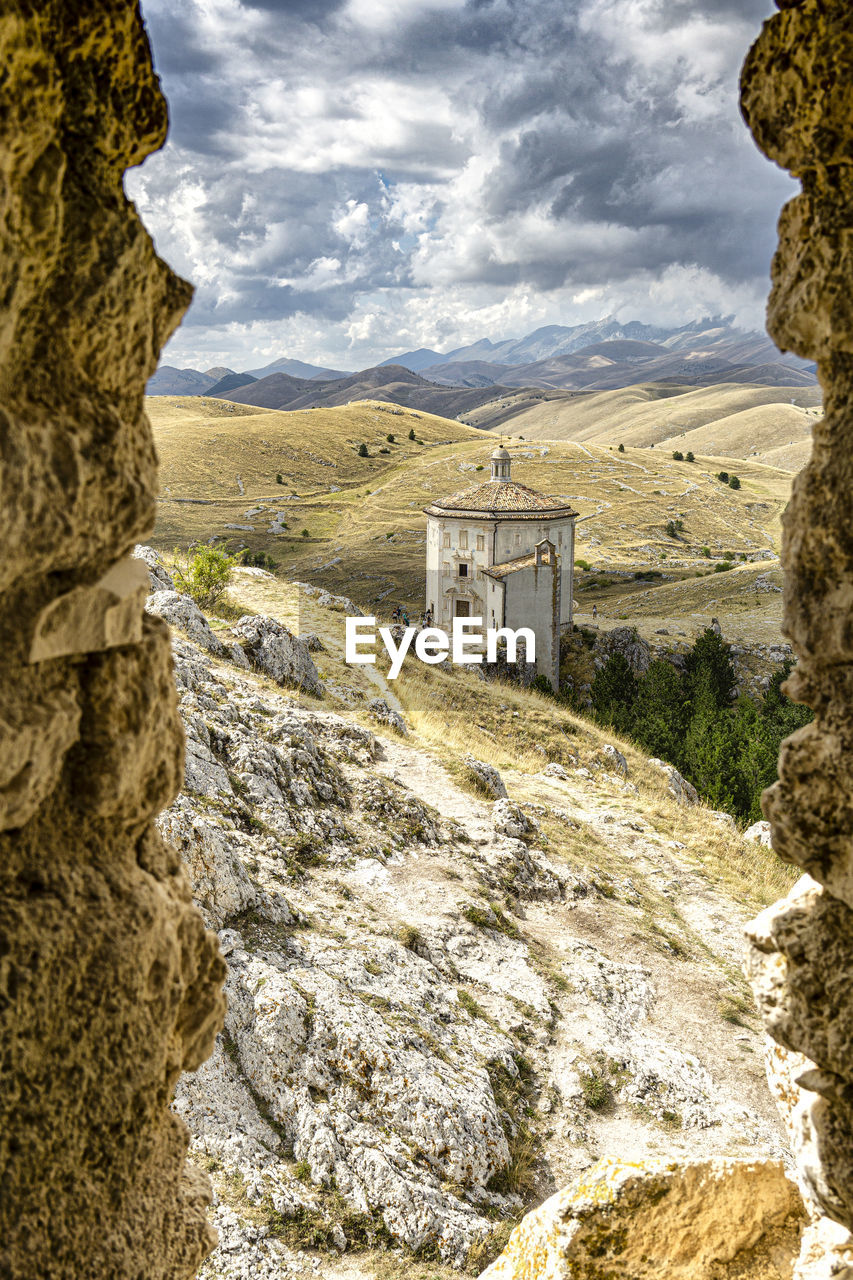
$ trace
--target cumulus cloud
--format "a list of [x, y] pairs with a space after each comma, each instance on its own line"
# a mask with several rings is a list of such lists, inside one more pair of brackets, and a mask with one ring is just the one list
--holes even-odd
[[164, 256], [197, 284], [196, 300], [166, 355], [171, 362], [249, 367], [283, 353], [340, 367], [358, 367], [410, 346], [457, 346], [481, 336], [512, 336], [541, 323], [573, 323], [606, 313], [679, 324], [707, 311], [736, 312], [747, 324], [759, 321], [779, 206], [792, 190], [789, 180], [759, 156], [737, 114], [738, 65], [773, 0], [362, 0], [183, 0], [142, 0], [156, 61], [170, 105], [173, 130], [165, 150], [128, 175], [127, 186]]

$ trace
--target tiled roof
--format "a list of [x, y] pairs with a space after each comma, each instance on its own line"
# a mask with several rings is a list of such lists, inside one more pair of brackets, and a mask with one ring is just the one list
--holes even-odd
[[529, 553], [511, 561], [489, 566], [483, 569], [484, 573], [492, 577], [503, 578], [514, 572], [535, 566], [536, 558], [535, 553]]
[[567, 504], [559, 499], [544, 495], [514, 481], [487, 481], [444, 498], [436, 499], [427, 509], [428, 513], [466, 513], [483, 512], [494, 514], [575, 514]]

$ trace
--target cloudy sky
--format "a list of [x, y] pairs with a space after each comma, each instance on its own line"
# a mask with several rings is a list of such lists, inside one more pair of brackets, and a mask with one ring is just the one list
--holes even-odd
[[480, 338], [520, 336], [542, 324], [570, 324], [607, 315], [676, 325], [712, 313], [734, 313], [742, 323], [760, 326], [778, 210], [794, 185], [758, 154], [737, 112], [738, 66], [773, 0], [179, 0], [143, 0], [143, 10], [171, 112], [170, 142], [125, 180], [163, 256], [196, 285], [196, 300], [164, 359], [179, 365], [251, 368], [283, 355], [354, 370], [419, 345], [446, 350]]

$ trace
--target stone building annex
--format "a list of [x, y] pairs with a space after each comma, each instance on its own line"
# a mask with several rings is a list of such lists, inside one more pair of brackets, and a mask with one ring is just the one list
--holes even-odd
[[561, 630], [572, 625], [575, 511], [560, 499], [539, 493], [511, 478], [511, 456], [502, 445], [491, 454], [491, 479], [434, 502], [424, 510], [427, 515], [426, 605], [437, 627], [450, 628], [454, 617], [482, 617], [484, 627], [517, 629], [525, 625], [536, 633], [536, 672], [545, 676], [556, 691], [559, 681], [559, 642]]

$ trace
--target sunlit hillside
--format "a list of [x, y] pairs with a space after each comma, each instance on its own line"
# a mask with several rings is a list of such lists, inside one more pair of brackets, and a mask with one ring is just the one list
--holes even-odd
[[[796, 452], [790, 455], [793, 470], [798, 469], [807, 455], [812, 426], [820, 416], [821, 392], [819, 387], [778, 387], [726, 384], [703, 388], [683, 388], [649, 384], [596, 393], [541, 393], [511, 418], [512, 433], [536, 440], [567, 439], [592, 443], [677, 449], [733, 457], [757, 456], [761, 460], [774, 464], [770, 451], [795, 448]], [[494, 430], [497, 406], [489, 405], [465, 415], [465, 422]]]
[[[217, 538], [223, 544], [273, 556], [285, 575], [315, 582], [382, 614], [399, 601], [416, 613], [423, 603], [425, 520], [422, 509], [432, 499], [475, 483], [487, 472], [496, 437], [447, 420], [370, 403], [303, 412], [253, 410], [209, 399], [160, 397], [149, 404], [161, 461], [162, 492], [154, 541], [162, 550]], [[669, 451], [555, 441], [536, 444], [510, 439], [514, 477], [536, 489], [568, 498], [578, 512], [576, 556], [581, 565], [576, 592], [579, 616], [585, 617], [596, 602], [608, 624], [627, 618], [657, 626], [679, 615], [698, 627], [711, 616], [766, 622], [770, 634], [778, 632], [780, 597], [748, 587], [749, 610], [743, 610], [740, 588], [778, 562], [781, 514], [790, 491], [790, 474], [749, 459], [698, 457], [696, 463], [674, 462]], [[717, 563], [758, 562], [736, 576], [738, 602], [727, 607]], [[716, 477], [721, 468], [737, 473], [742, 487], [735, 492]], [[650, 579], [634, 579], [646, 570], [661, 576]], [[362, 442], [369, 456], [358, 456]]]

